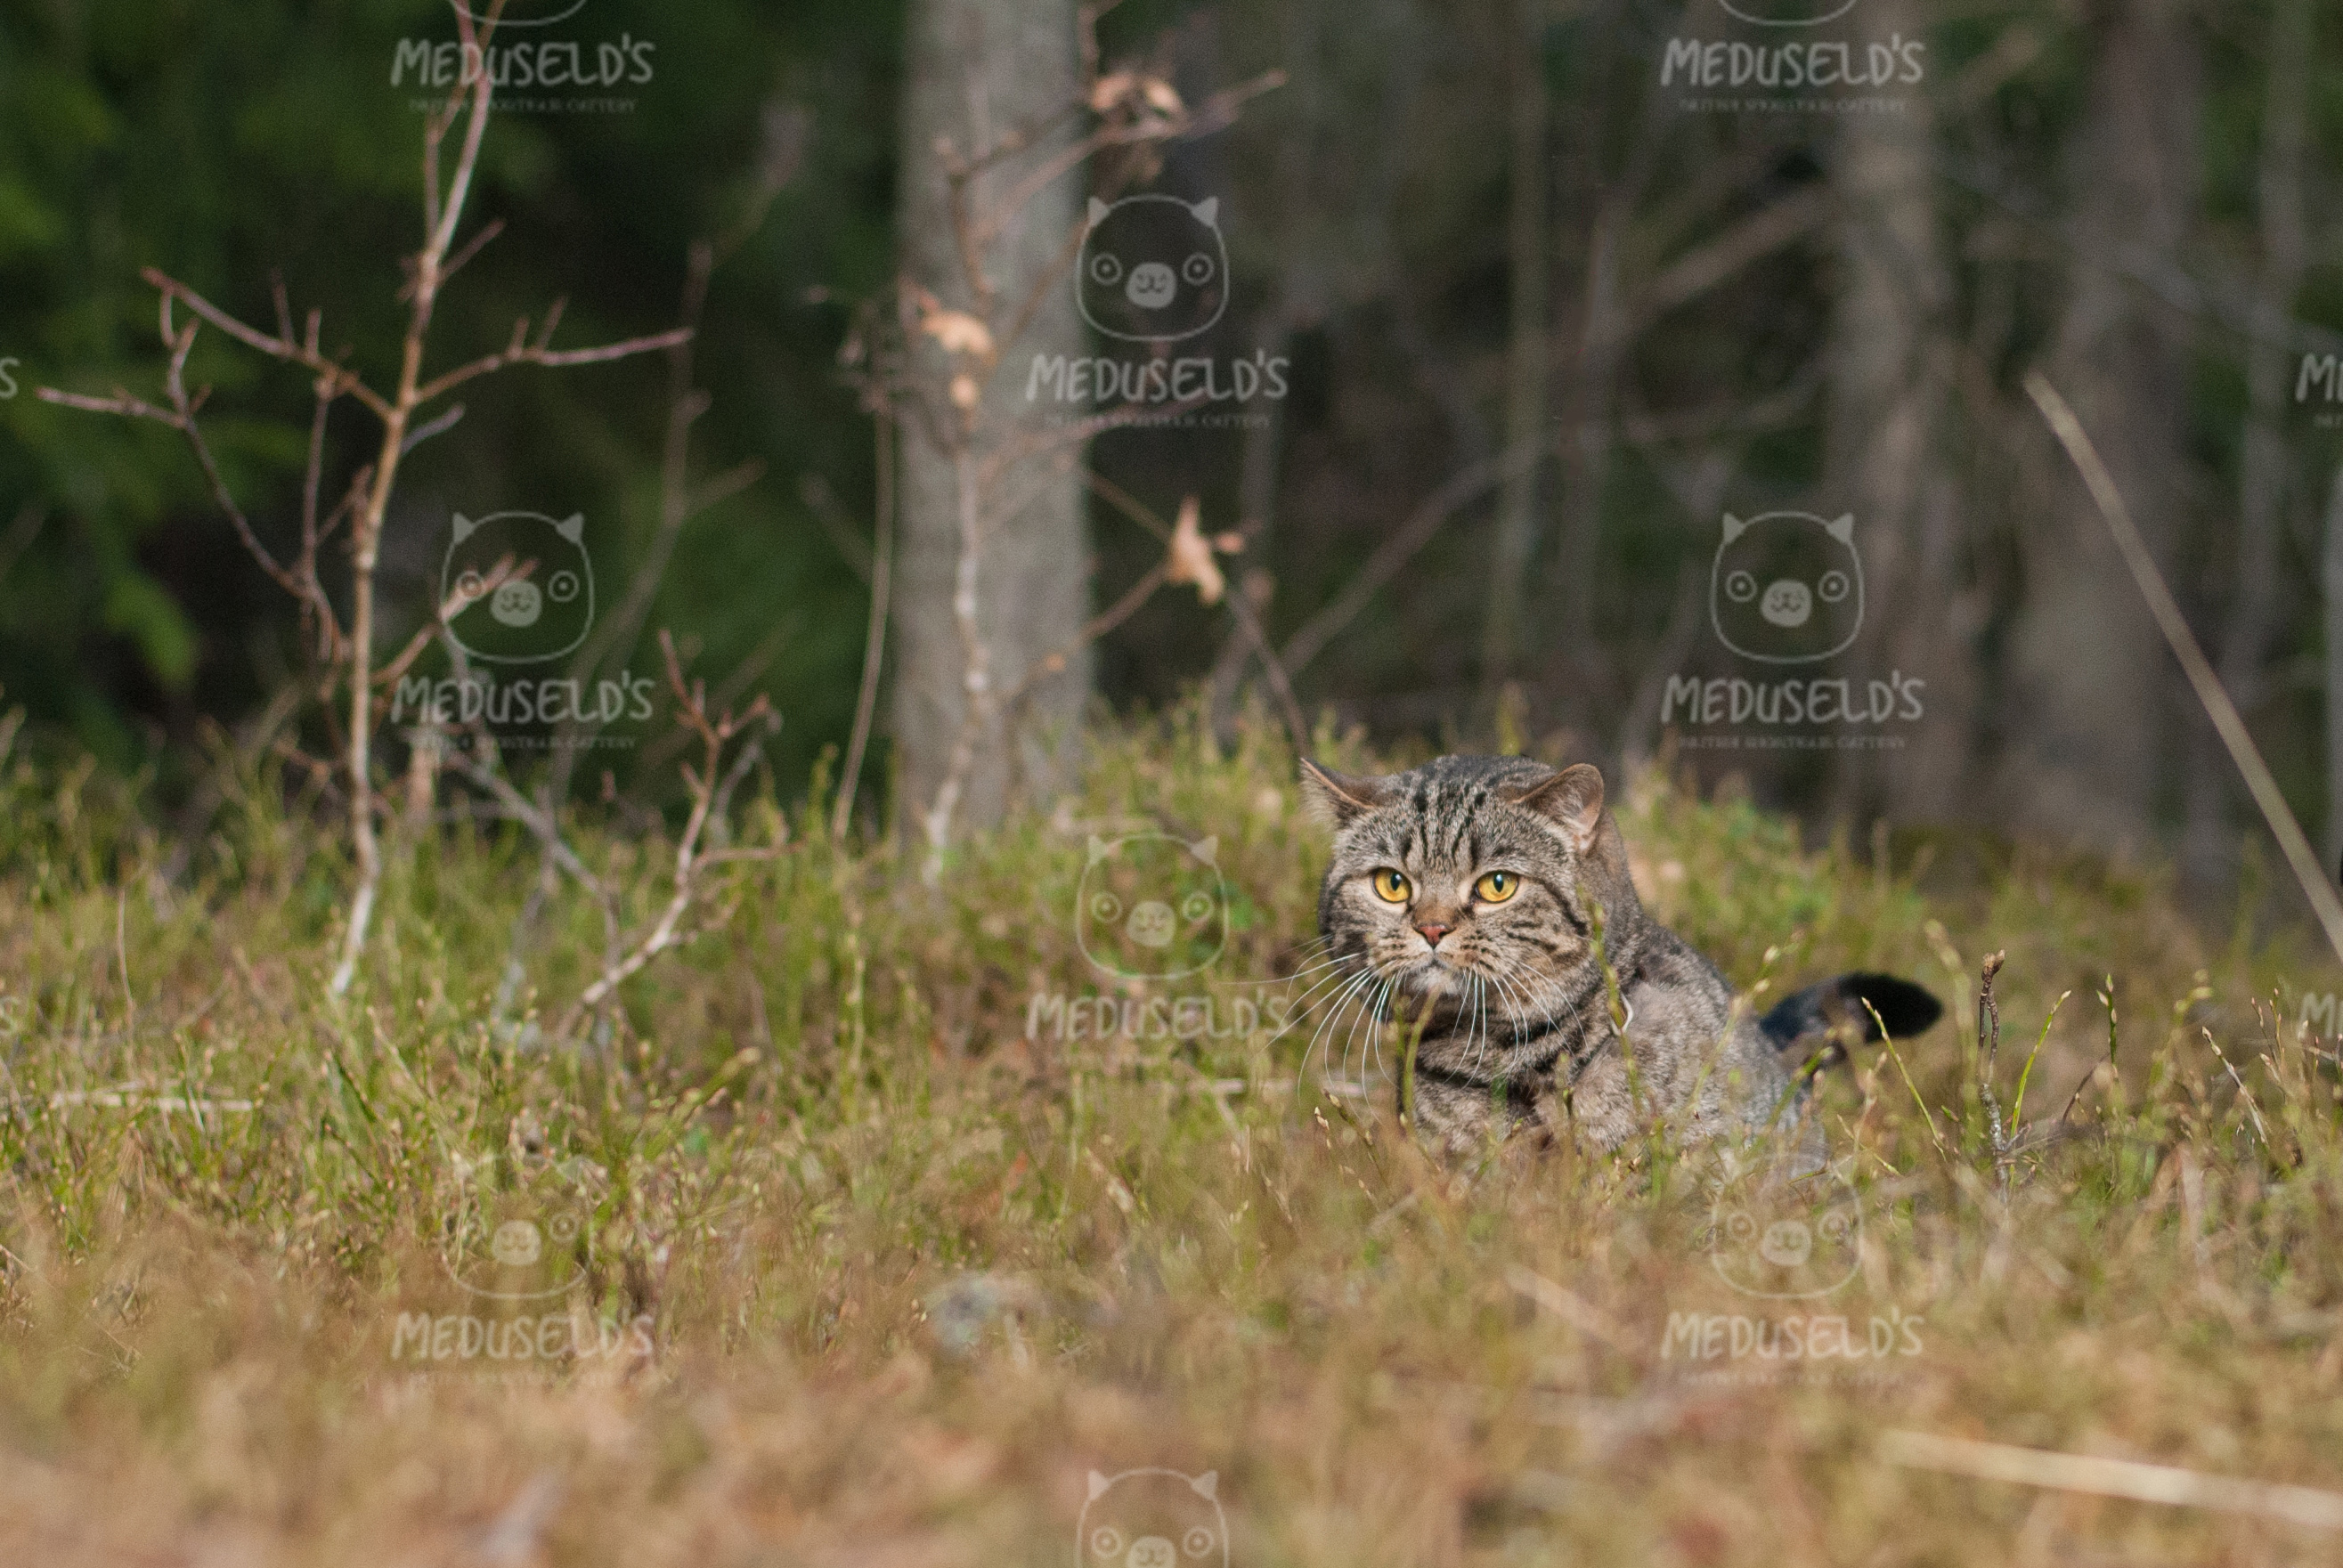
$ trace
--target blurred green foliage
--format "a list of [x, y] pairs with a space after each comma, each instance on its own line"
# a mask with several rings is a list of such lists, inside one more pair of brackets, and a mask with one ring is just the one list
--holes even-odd
[[[16, 394], [0, 401], [0, 527], [22, 549], [0, 578], [0, 685], [35, 721], [121, 767], [185, 749], [206, 715], [226, 721], [251, 710], [301, 658], [291, 605], [240, 548], [184, 441], [166, 428], [44, 405], [35, 387], [160, 396], [156, 299], [139, 269], [158, 266], [256, 326], [272, 324], [271, 275], [282, 275], [296, 317], [321, 308], [327, 345], [381, 387], [395, 380], [403, 319], [399, 265], [421, 235], [422, 113], [411, 67], [393, 85], [401, 43], [452, 44], [457, 18], [445, 0], [196, 6], [166, 0], [10, 4], [0, 15], [0, 345]], [[669, 570], [649, 628], [669, 627], [712, 686], [744, 666], [788, 719], [774, 758], [782, 777], [803, 777], [817, 745], [843, 730], [861, 649], [863, 586], [798, 498], [797, 475], [825, 473], [848, 512], [868, 518], [869, 427], [830, 370], [839, 307], [809, 297], [809, 283], [863, 292], [887, 276], [896, 10], [833, 0], [657, 6], [644, 0], [593, 0], [571, 18], [506, 39], [560, 36], [590, 60], [602, 44], [646, 45], [651, 80], [607, 89], [620, 106], [493, 116], [465, 233], [506, 226], [442, 296], [428, 362], [440, 369], [502, 345], [515, 318], [568, 300], [557, 347], [655, 331], [675, 322], [689, 244], [740, 225], [766, 176], [783, 181], [762, 223], [717, 271], [697, 364], [714, 405], [693, 432], [699, 475], [759, 457], [767, 477], [691, 525]], [[384, 588], [402, 635], [430, 590], [451, 511], [584, 511], [604, 593], [618, 592], [654, 525], [668, 369], [652, 355], [608, 367], [508, 372], [463, 388], [464, 420], [414, 451], [386, 528]], [[204, 424], [231, 487], [272, 548], [296, 539], [309, 404], [306, 377], [206, 331], [188, 368], [191, 386], [212, 388]], [[369, 457], [379, 430], [347, 399], [335, 408], [327, 485]], [[344, 558], [327, 559], [328, 587], [346, 588]], [[633, 666], [657, 670], [648, 631]]]

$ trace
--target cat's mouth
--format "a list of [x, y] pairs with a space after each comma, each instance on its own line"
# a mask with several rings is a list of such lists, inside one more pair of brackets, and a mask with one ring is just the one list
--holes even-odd
[[1404, 990], [1412, 993], [1435, 996], [1462, 987], [1462, 981], [1477, 971], [1455, 955], [1432, 950], [1403, 958], [1386, 970]]

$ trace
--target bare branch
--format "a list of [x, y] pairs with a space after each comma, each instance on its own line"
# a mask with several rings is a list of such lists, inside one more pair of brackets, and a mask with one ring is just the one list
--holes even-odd
[[468, 380], [508, 367], [524, 364], [558, 367], [608, 362], [639, 354], [674, 347], [691, 340], [691, 328], [681, 327], [590, 348], [552, 351], [543, 346], [542, 336], [549, 336], [550, 322], [538, 343], [523, 343], [528, 324], [526, 318], [516, 324], [513, 342], [504, 350], [483, 357], [447, 373], [417, 389], [413, 401], [418, 405], [432, 401]]
[[431, 618], [416, 631], [402, 652], [373, 676], [377, 687], [393, 686], [426, 648], [445, 631], [450, 619], [469, 600], [489, 597], [507, 580], [527, 578], [536, 566], [534, 561], [518, 565], [510, 553], [501, 557], [474, 593], [454, 592], [437, 608]]
[[239, 341], [272, 357], [307, 367], [331, 387], [336, 396], [345, 393], [355, 397], [379, 417], [389, 418], [391, 405], [346, 367], [318, 353], [311, 344], [296, 344], [255, 329], [216, 307], [192, 288], [152, 266], [142, 268], [141, 277], [163, 293], [166, 302], [173, 297], [184, 301], [198, 317]]
[[1287, 671], [1298, 671], [1317, 656], [1332, 638], [1364, 608], [1376, 591], [1426, 544], [1454, 512], [1496, 487], [1512, 472], [1542, 460], [1552, 448], [1549, 443], [1507, 451], [1466, 466], [1443, 483], [1373, 554], [1337, 598], [1316, 613], [1286, 641], [1281, 656]]
[[401, 457], [411, 452], [424, 441], [454, 427], [465, 417], [466, 407], [461, 404], [453, 404], [444, 412], [413, 429], [405, 438], [401, 447]]
[[707, 710], [703, 684], [686, 681], [671, 636], [662, 630], [659, 639], [670, 685], [679, 703], [678, 723], [699, 738], [703, 748], [701, 766], [681, 770], [692, 798], [691, 811], [677, 844], [671, 896], [654, 924], [624, 956], [609, 963], [566, 1012], [557, 1032], [566, 1038], [603, 1008], [618, 988], [661, 953], [721, 924], [737, 906], [728, 906], [716, 920], [686, 930], [683, 921], [700, 897], [700, 878], [710, 868], [727, 863], [773, 859], [785, 852], [785, 846], [704, 849], [701, 843], [712, 821], [729, 810], [731, 794], [760, 753], [754, 738], [737, 756], [720, 784], [717, 779], [725, 747], [735, 736], [753, 727], [769, 729], [777, 722], [761, 695], [742, 713], [711, 720]]

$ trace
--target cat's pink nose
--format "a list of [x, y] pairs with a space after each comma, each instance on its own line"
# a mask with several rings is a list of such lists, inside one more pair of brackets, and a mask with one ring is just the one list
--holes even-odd
[[1436, 948], [1443, 936], [1455, 928], [1448, 924], [1422, 924], [1415, 927], [1430, 945]]

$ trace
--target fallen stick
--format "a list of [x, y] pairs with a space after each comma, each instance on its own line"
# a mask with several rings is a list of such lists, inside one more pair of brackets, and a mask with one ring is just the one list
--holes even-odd
[[1513, 1292], [1576, 1329], [1624, 1354], [1629, 1352], [1620, 1331], [1603, 1312], [1566, 1288], [1526, 1268], [1513, 1266], [1507, 1269], [1507, 1283]]
[[2343, 1531], [2343, 1493], [2287, 1484], [2255, 1482], [2139, 1462], [2040, 1450], [1893, 1429], [1882, 1434], [1878, 1453], [1889, 1462], [1909, 1467], [2056, 1490], [2274, 1518], [2312, 1529]]

